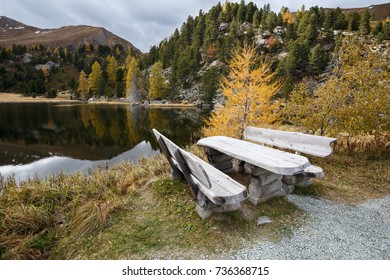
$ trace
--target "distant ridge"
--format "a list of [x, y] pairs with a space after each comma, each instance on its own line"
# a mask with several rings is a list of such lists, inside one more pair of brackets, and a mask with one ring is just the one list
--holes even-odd
[[100, 44], [104, 45], [113, 46], [117, 44], [132, 48], [136, 52], [140, 53], [142, 52], [131, 44], [131, 43], [124, 39], [101, 27], [96, 27], [84, 25], [70, 26], [65, 26], [60, 28], [48, 29], [41, 29], [33, 26], [29, 26], [5, 16], [0, 16], [0, 46], [5, 47], [9, 47], [15, 44], [28, 46], [41, 44], [45, 46], [54, 47], [66, 47], [72, 49], [76, 49], [81, 45], [87, 42], [96, 45]]
[[348, 14], [354, 12], [356, 12], [362, 15], [368, 8], [373, 15], [375, 19], [380, 20], [385, 20], [390, 17], [390, 2], [388, 3], [373, 5], [366, 7], [354, 8], [342, 9], [344, 13]]

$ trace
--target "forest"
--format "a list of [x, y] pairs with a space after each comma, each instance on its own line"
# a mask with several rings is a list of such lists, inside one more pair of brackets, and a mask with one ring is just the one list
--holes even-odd
[[[248, 45], [253, 46], [261, 57], [259, 63], [264, 62], [270, 63], [272, 71], [276, 72], [275, 79], [283, 80], [283, 86], [276, 97], [288, 97], [296, 84], [306, 78], [322, 81], [325, 75], [334, 64], [344, 36], [363, 36], [366, 40], [366, 44], [374, 46], [380, 44], [389, 38], [390, 30], [390, 21], [377, 20], [367, 9], [363, 15], [355, 12], [345, 14], [342, 9], [326, 9], [315, 6], [307, 10], [303, 7], [294, 13], [284, 6], [278, 13], [272, 11], [269, 4], [259, 8], [252, 2], [231, 3], [227, 1], [216, 5], [207, 12], [200, 11], [196, 17], [188, 16], [187, 21], [168, 38], [163, 39], [158, 46], [152, 46], [147, 54], [140, 55], [120, 45], [113, 46], [84, 44], [77, 49], [59, 48], [51, 49], [42, 45], [27, 47], [13, 44], [12, 48], [0, 48], [0, 90], [5, 91], [23, 92], [30, 95], [44, 94], [49, 97], [55, 97], [57, 92], [69, 90], [74, 98], [85, 99], [93, 96], [118, 97], [127, 97], [134, 101], [149, 99], [167, 99], [181, 101], [188, 98], [191, 103], [198, 100], [207, 104], [213, 101], [219, 89], [219, 79], [227, 74], [232, 52], [236, 49]], [[190, 97], [188, 92], [195, 92]]]

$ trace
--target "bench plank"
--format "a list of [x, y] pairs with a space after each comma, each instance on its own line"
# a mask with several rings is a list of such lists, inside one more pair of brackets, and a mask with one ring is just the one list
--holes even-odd
[[191, 186], [196, 198], [198, 190], [202, 192], [202, 193], [216, 205], [236, 204], [245, 199], [247, 194], [246, 187], [235, 181], [219, 170], [192, 154], [180, 148], [175, 144], [156, 130], [152, 129], [157, 139], [161, 139], [163, 141], [168, 152], [167, 154], [171, 157], [169, 161], [171, 165], [175, 167], [182, 173], [189, 184]]
[[197, 144], [203, 146], [210, 147], [223, 153], [238, 159], [260, 167], [275, 173], [285, 175], [292, 175], [302, 173], [306, 167], [311, 166], [307, 158], [303, 156], [293, 154], [270, 148], [253, 143], [224, 136], [211, 136], [213, 137], [204, 138], [198, 141]]
[[209, 189], [213, 186], [208, 175], [203, 167], [201, 162], [192, 157], [190, 153], [183, 152], [182, 155], [184, 158], [189, 168], [194, 175], [194, 177], [199, 179], [198, 180], [202, 183], [202, 185]]
[[323, 136], [312, 135], [296, 132], [291, 132], [260, 128], [248, 126], [244, 131], [244, 137], [245, 139], [265, 144], [279, 147], [289, 149], [307, 154], [321, 157], [325, 157], [330, 155], [333, 153], [333, 149], [331, 145], [336, 141], [336, 138], [325, 137]]
[[313, 165], [310, 166], [304, 169], [304, 175], [311, 178], [322, 178], [324, 177], [324, 173], [321, 167]]

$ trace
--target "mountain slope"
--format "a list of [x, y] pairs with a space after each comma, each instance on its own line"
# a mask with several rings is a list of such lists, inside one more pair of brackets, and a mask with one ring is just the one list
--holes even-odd
[[22, 23], [4, 16], [0, 16], [0, 46], [7, 47], [11, 46], [13, 44], [29, 46], [43, 44], [41, 45], [52, 47], [66, 47], [72, 49], [78, 48], [76, 47], [87, 42], [97, 45], [99, 44], [113, 46], [117, 44], [121, 44], [125, 47], [130, 47], [139, 53], [141, 52], [129, 42], [124, 39], [101, 27], [96, 27], [84, 25], [73, 26], [69, 26], [53, 29], [42, 29], [26, 25]]
[[384, 4], [372, 5], [368, 7], [354, 8], [346, 9], [342, 9], [344, 13], [348, 14], [354, 12], [356, 12], [362, 15], [364, 14], [365, 10], [369, 9], [374, 18], [380, 20], [385, 20], [388, 18], [390, 18], [390, 3], [386, 3]]

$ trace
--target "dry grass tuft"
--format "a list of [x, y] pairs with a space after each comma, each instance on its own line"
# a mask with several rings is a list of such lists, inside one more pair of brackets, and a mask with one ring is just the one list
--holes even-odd
[[342, 134], [338, 137], [335, 149], [338, 153], [345, 154], [353, 155], [357, 153], [363, 153], [372, 157], [377, 158], [389, 158], [390, 154], [390, 143], [388, 135], [382, 137], [376, 136], [378, 137], [370, 136], [355, 136], [353, 137], [346, 134]]
[[96, 230], [104, 228], [107, 224], [110, 219], [112, 214], [117, 210], [122, 209], [122, 203], [116, 198], [104, 202], [94, 201], [88, 201], [86, 204], [79, 207], [72, 220], [70, 223], [70, 229], [72, 234], [78, 238], [82, 237]]

